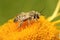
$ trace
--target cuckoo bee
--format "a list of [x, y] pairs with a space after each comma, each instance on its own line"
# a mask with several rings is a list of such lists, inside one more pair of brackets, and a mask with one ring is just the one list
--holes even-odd
[[27, 20], [29, 25], [30, 21], [31, 20], [35, 20], [39, 19], [40, 13], [39, 13], [35, 11], [30, 11], [28, 12], [22, 12], [18, 15], [15, 17], [14, 22], [20, 22], [19, 27], [21, 26], [23, 22]]

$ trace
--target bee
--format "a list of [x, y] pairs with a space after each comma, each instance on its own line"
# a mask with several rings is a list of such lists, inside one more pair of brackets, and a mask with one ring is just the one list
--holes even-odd
[[21, 26], [23, 22], [28, 21], [28, 25], [30, 22], [30, 20], [35, 20], [39, 19], [40, 13], [39, 13], [35, 11], [30, 11], [28, 12], [22, 12], [14, 18], [14, 22], [19, 22], [19, 28]]

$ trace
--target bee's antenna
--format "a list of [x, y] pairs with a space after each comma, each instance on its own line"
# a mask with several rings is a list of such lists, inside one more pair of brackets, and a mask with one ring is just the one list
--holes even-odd
[[42, 13], [45, 8], [44, 8], [39, 12]]
[[[44, 8], [39, 12], [42, 13], [45, 8]], [[42, 14], [41, 13], [41, 15], [42, 15]]]

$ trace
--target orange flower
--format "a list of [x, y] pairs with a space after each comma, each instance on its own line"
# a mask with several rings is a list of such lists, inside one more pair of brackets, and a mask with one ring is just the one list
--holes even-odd
[[57, 31], [56, 26], [54, 26], [52, 22], [47, 21], [44, 16], [40, 16], [40, 18], [36, 21], [31, 20], [31, 23], [30, 21], [31, 24], [28, 24], [27, 21], [23, 23], [21, 27], [18, 28], [19, 23], [18, 25], [18, 23], [14, 23], [13, 20], [14, 19], [11, 19], [6, 23], [0, 27], [0, 40], [56, 40], [54, 39], [59, 40], [58, 35], [58, 29]]
[[56, 17], [60, 15], [60, 13], [58, 14], [57, 14], [60, 8], [60, 0], [59, 0], [57, 4], [57, 6], [54, 12], [52, 13], [54, 14], [46, 19], [45, 16], [40, 16], [40, 17], [37, 21], [31, 20], [29, 25], [27, 21], [23, 22], [22, 26], [18, 27], [19, 26], [19, 22], [15, 23], [14, 24], [13, 19], [11, 19], [3, 25], [1, 26], [0, 27], [0, 40], [60, 40], [60, 30], [57, 30], [55, 24], [60, 22], [60, 20], [53, 22], [50, 21], [52, 20]]

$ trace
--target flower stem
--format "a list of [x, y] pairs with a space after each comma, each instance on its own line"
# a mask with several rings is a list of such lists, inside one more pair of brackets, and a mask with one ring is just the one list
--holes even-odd
[[53, 16], [51, 16], [48, 18], [46, 19], [49, 21], [51, 21], [56, 17], [60, 7], [60, 0], [59, 0], [57, 4], [56, 8], [52, 15]]

